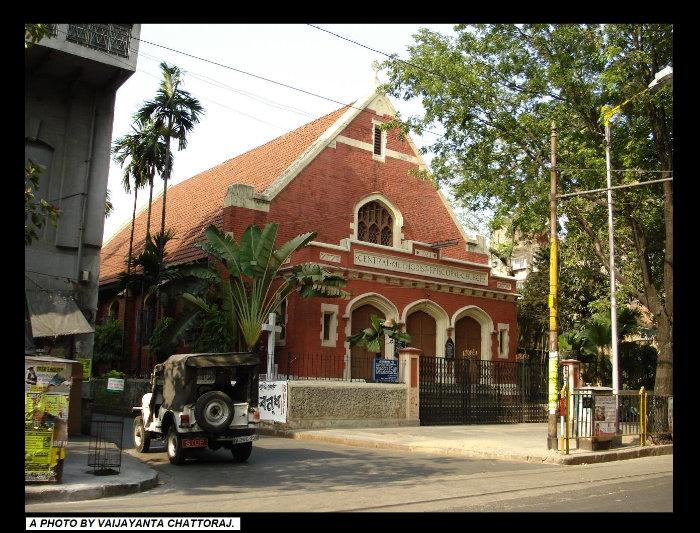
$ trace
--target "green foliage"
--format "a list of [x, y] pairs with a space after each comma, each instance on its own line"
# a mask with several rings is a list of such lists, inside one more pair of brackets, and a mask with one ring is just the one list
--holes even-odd
[[[205, 314], [202, 345], [219, 347], [225, 342], [230, 343], [225, 351], [249, 351], [256, 345], [269, 316], [289, 294], [297, 290], [302, 298], [319, 296], [348, 298], [349, 294], [342, 289], [346, 282], [342, 276], [331, 274], [317, 265], [295, 265], [280, 278], [278, 275], [283, 264], [294, 252], [307, 245], [316, 236], [313, 232], [300, 235], [283, 244], [278, 250], [274, 249], [278, 226], [272, 222], [261, 229], [251, 224], [243, 233], [239, 243], [212, 225], [205, 230], [206, 241], [196, 244], [217, 263], [206, 268], [196, 267], [187, 270], [186, 275], [209, 283], [216, 288], [214, 294], [200, 296], [186, 292], [181, 296], [185, 308], [169, 331], [174, 337], [193, 325], [197, 315]], [[211, 335], [220, 334], [220, 341], [211, 341]]]
[[[606, 276], [602, 273], [589, 249], [591, 244], [583, 240], [570, 237], [560, 243], [559, 249], [558, 306], [559, 331], [568, 331], [591, 316], [589, 302], [606, 298], [609, 285]], [[518, 308], [519, 350], [529, 352], [541, 345], [541, 339], [547, 337], [549, 328], [549, 310], [548, 306], [549, 284], [549, 248], [544, 248], [536, 251], [533, 262], [533, 270], [528, 276], [519, 292], [522, 296], [517, 303]]]
[[[611, 355], [612, 333], [609, 300], [600, 300], [589, 303], [590, 316], [585, 322], [579, 323], [577, 327], [562, 334], [559, 339], [559, 349], [564, 357], [572, 356], [584, 362], [582, 377], [585, 382], [610, 385], [612, 381], [612, 370]], [[620, 307], [617, 313], [617, 320], [618, 338], [623, 339], [627, 336], [639, 333], [639, 322], [640, 314], [638, 310], [627, 307]], [[626, 360], [633, 362], [633, 358]]]
[[114, 207], [110, 197], [110, 192], [108, 188], [106, 192], [105, 205], [105, 218], [108, 218], [113, 211]]
[[230, 351], [234, 343], [231, 330], [229, 326], [229, 318], [217, 305], [211, 305], [208, 313], [204, 316], [201, 333], [195, 346], [195, 352], [225, 352]]
[[93, 354], [93, 362], [112, 362], [120, 359], [122, 351], [122, 323], [114, 318], [108, 320], [105, 324], [95, 326], [95, 332]]
[[655, 381], [655, 371], [658, 353], [657, 349], [653, 346], [645, 343], [637, 342], [621, 342], [619, 351], [620, 359], [621, 382], [624, 389], [633, 390], [637, 390], [643, 386], [648, 390], [653, 390]]
[[34, 200], [39, 187], [39, 178], [44, 169], [44, 167], [30, 160], [26, 163], [25, 170], [25, 245], [30, 245], [34, 240], [38, 238], [38, 232], [45, 224], [47, 220], [55, 227], [57, 224], [60, 214], [60, 210], [42, 198], [38, 202]]
[[52, 31], [48, 24], [31, 24], [25, 23], [25, 49], [28, 48], [37, 43], [43, 38], [52, 35]]
[[157, 322], [149, 340], [149, 354], [155, 358], [158, 363], [165, 361], [174, 351], [176, 344], [173, 340], [167, 337], [166, 333], [169, 327], [171, 327], [174, 321], [173, 317], [165, 317]]
[[105, 373], [104, 373], [102, 377], [105, 378], [109, 378], [124, 379], [126, 375], [122, 372], [117, 370], [110, 370]]
[[372, 353], [380, 353], [385, 335], [397, 342], [411, 343], [411, 338], [409, 334], [401, 331], [401, 326], [394, 321], [390, 323], [385, 323], [375, 315], [370, 315], [370, 326], [355, 334], [346, 337], [346, 341], [350, 343], [350, 347], [357, 346], [365, 346], [368, 351]]

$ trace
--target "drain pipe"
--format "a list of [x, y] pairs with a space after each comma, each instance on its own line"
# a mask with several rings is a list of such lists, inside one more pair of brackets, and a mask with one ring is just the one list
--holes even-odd
[[80, 283], [80, 276], [83, 241], [83, 235], [85, 227], [85, 219], [91, 164], [93, 156], [92, 151], [93, 151], [95, 127], [97, 107], [97, 89], [93, 94], [93, 100], [91, 118], [90, 132], [88, 150], [84, 183], [83, 188], [81, 193], [82, 197], [81, 216], [78, 237], [78, 246], [76, 266], [76, 274], [75, 279]]

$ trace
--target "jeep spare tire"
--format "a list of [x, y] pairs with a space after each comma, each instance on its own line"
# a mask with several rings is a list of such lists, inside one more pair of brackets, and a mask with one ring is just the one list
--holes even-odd
[[209, 391], [199, 397], [195, 404], [194, 408], [196, 420], [200, 427], [208, 431], [218, 432], [227, 429], [233, 420], [234, 414], [234, 404], [230, 397], [226, 394], [220, 391]]

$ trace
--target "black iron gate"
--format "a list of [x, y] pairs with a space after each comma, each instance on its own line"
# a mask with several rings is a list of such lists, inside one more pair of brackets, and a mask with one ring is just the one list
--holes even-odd
[[440, 357], [419, 357], [420, 379], [419, 388], [420, 398], [419, 413], [421, 425], [451, 425], [497, 423], [547, 422], [547, 381], [546, 362], [534, 361], [503, 362], [499, 361], [459, 359], [447, 359]]

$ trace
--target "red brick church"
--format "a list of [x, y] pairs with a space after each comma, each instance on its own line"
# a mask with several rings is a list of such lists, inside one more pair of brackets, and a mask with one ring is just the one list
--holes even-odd
[[[175, 238], [166, 249], [170, 263], [179, 264], [203, 259], [206, 255], [192, 244], [203, 239], [203, 230], [211, 223], [239, 238], [249, 224], [279, 223], [278, 245], [303, 232], [317, 231], [316, 241], [293, 256], [290, 264], [312, 262], [341, 273], [349, 281], [346, 288], [352, 295], [350, 300], [290, 297], [279, 313], [283, 328], [277, 339], [278, 362], [284, 367], [285, 354], [318, 354], [334, 363], [348, 377], [364, 377], [366, 366], [352, 363], [368, 355], [363, 348], [350, 348], [344, 338], [367, 326], [371, 314], [402, 323], [412, 338], [411, 345], [432, 356], [443, 357], [448, 337], [454, 341], [456, 357], [470, 356], [488, 360], [514, 361], [517, 338], [515, 279], [492, 274], [483, 240], [467, 237], [446, 199], [431, 183], [416, 176], [414, 170], [427, 168], [411, 139], [399, 140], [396, 130], [382, 131], [378, 126], [391, 118], [395, 111], [386, 96], [376, 94], [342, 108], [169, 188], [166, 227], [175, 230]], [[114, 294], [118, 273], [124, 269], [129, 244], [130, 222], [102, 247], [100, 283], [103, 295]], [[123, 316], [123, 302], [113, 297], [101, 298], [100, 314]], [[136, 219], [134, 249], [144, 246], [146, 209]], [[127, 328], [135, 363], [136, 340], [133, 319], [138, 307], [134, 305]], [[160, 227], [161, 199], [153, 201], [151, 227]], [[388, 341], [382, 352], [388, 357], [394, 357], [394, 347]]]

